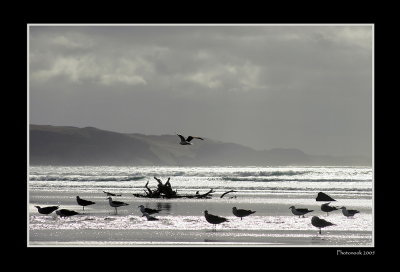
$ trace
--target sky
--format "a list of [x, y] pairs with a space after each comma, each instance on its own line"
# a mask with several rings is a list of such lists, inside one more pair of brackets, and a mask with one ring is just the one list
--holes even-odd
[[30, 124], [90, 127], [126, 133], [141, 133], [151, 135], [180, 134], [199, 136], [225, 142], [237, 143], [259, 150], [275, 148], [296, 148], [313, 155], [363, 155], [372, 156], [373, 116], [373, 25], [313, 25], [266, 25], [64, 25], [45, 25], [36, 24], [28, 26], [28, 81], [28, 119]]

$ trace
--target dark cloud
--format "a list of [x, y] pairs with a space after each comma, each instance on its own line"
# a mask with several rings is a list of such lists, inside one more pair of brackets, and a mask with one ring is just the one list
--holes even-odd
[[371, 154], [372, 143], [372, 29], [371, 25], [324, 26], [320, 25], [312, 26], [137, 26], [39, 26], [30, 26], [30, 91], [30, 122], [40, 124], [91, 126], [117, 131], [156, 134], [169, 134], [177, 131], [204, 136], [219, 140], [239, 143], [259, 149], [278, 147], [295, 147], [312, 154]]

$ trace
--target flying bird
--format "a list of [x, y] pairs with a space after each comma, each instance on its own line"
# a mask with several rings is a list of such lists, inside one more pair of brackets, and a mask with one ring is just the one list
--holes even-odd
[[146, 213], [150, 215], [151, 214], [158, 213], [162, 210], [147, 208], [146, 208], [142, 205], [141, 205], [137, 207], [141, 209], [140, 210], [143, 214]]
[[322, 192], [319, 192], [316, 198], [316, 201], [337, 201], [326, 194]]
[[177, 134], [179, 137], [181, 141], [180, 142], [181, 145], [192, 145], [191, 140], [196, 139], [204, 140], [203, 138], [194, 136], [189, 136], [185, 139], [183, 135]]
[[242, 221], [242, 218], [247, 216], [256, 212], [256, 211], [247, 210], [243, 209], [238, 209], [235, 207], [233, 207], [232, 210], [233, 214], [237, 217], [240, 217]]
[[358, 210], [347, 210], [346, 207], [342, 206], [344, 207], [341, 207], [343, 215], [347, 217], [353, 217], [356, 213], [360, 213], [359, 212]]
[[226, 218], [215, 215], [209, 214], [207, 210], [205, 210], [204, 213], [207, 222], [208, 222], [214, 225], [215, 229], [216, 227], [216, 225], [225, 222], [229, 220]]
[[320, 217], [314, 216], [313, 216], [311, 220], [311, 224], [316, 227], [319, 228], [319, 234], [321, 234], [321, 230], [322, 228], [334, 225], [336, 225], [323, 219], [318, 218]]
[[315, 210], [310, 210], [306, 208], [295, 208], [295, 206], [292, 206], [288, 208], [291, 209], [292, 213], [295, 215], [299, 216], [300, 219], [300, 216], [303, 216], [304, 219], [304, 215], [310, 212], [314, 211]]
[[40, 214], [45, 214], [47, 215], [51, 213], [59, 208], [59, 206], [51, 206], [45, 207], [35, 206]]
[[129, 205], [130, 204], [119, 201], [113, 201], [111, 197], [106, 198], [109, 200], [109, 204], [110, 206], [115, 208], [115, 210], [117, 215], [117, 209], [118, 207], [123, 206]]
[[57, 210], [56, 213], [58, 215], [61, 217], [67, 217], [72, 216], [80, 214], [79, 213], [75, 211], [66, 209], [59, 209], [61, 210]]
[[83, 199], [82, 199], [78, 196], [76, 196], [76, 198], [78, 205], [82, 206], [84, 211], [84, 207], [86, 206], [95, 204], [95, 202]]

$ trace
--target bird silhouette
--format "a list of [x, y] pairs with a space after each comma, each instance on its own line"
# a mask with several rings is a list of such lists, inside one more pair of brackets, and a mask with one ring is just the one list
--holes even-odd
[[338, 210], [338, 208], [334, 206], [330, 206], [330, 204], [329, 206], [330, 202], [326, 203], [325, 203], [321, 205], [321, 209], [322, 211], [327, 213], [327, 216], [330, 214], [328, 213], [336, 210]]
[[57, 210], [56, 213], [58, 215], [61, 217], [67, 217], [72, 216], [80, 214], [79, 213], [75, 211], [66, 209], [59, 209], [61, 210]]
[[95, 202], [83, 199], [82, 199], [78, 196], [76, 196], [76, 198], [78, 205], [82, 206], [84, 211], [84, 207], [86, 206], [95, 204]]
[[155, 221], [160, 219], [154, 217], [150, 215], [146, 212], [143, 212], [142, 218], [143, 216], [147, 216], [146, 217], [148, 221]]
[[311, 220], [311, 224], [316, 227], [319, 228], [319, 234], [321, 234], [321, 229], [326, 227], [336, 225], [332, 223], [320, 218], [316, 216], [313, 216]]
[[203, 138], [194, 136], [189, 136], [185, 139], [183, 135], [177, 134], [179, 137], [181, 141], [180, 142], [181, 145], [192, 145], [191, 140], [196, 139], [204, 140]]
[[51, 206], [45, 207], [35, 206], [40, 214], [45, 214], [47, 215], [51, 213], [59, 208], [59, 206]]
[[162, 210], [147, 208], [146, 209], [143, 205], [139, 205], [138, 208], [140, 208], [140, 210], [143, 214], [146, 213], [150, 215], [153, 214], [158, 213]]
[[359, 212], [358, 210], [347, 210], [346, 207], [342, 206], [344, 207], [341, 207], [343, 215], [347, 217], [353, 217], [356, 213], [360, 213]]
[[242, 218], [247, 216], [256, 212], [256, 211], [247, 210], [243, 209], [238, 209], [235, 207], [233, 207], [232, 210], [233, 214], [237, 217], [240, 217], [242, 221]]
[[294, 215], [296, 215], [300, 217], [301, 215], [304, 219], [304, 215], [310, 212], [312, 212], [315, 210], [310, 210], [306, 208], [295, 208], [295, 206], [290, 206], [292, 207], [289, 207]]
[[111, 197], [106, 198], [109, 200], [109, 204], [110, 206], [115, 208], [115, 211], [117, 215], [117, 209], [118, 207], [123, 206], [129, 205], [129, 204], [119, 201], [113, 201]]
[[225, 222], [229, 221], [227, 220], [229, 219], [215, 215], [209, 214], [207, 210], [205, 210], [204, 213], [205, 217], [207, 222], [211, 223], [216, 229], [216, 225]]
[[108, 196], [121, 196], [121, 194], [115, 194], [110, 192], [102, 191]]

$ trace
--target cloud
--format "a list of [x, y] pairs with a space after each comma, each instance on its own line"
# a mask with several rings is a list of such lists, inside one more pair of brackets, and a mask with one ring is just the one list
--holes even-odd
[[172, 133], [169, 128], [188, 131], [218, 140], [240, 143], [260, 149], [276, 147], [295, 147], [314, 154], [335, 153], [369, 153], [371, 148], [372, 84], [372, 26], [287, 26], [108, 26], [32, 27], [30, 34], [30, 93], [32, 122], [42, 123], [95, 126], [105, 129], [160, 134]]
[[79, 83], [84, 81], [88, 81], [95, 84], [106, 85], [118, 84], [135, 85], [143, 85], [147, 84], [145, 77], [147, 77], [149, 73], [152, 73], [152, 65], [145, 60], [140, 58], [132, 59], [121, 59], [102, 58], [92, 54], [75, 57], [67, 56], [59, 56], [54, 59], [50, 67], [36, 70], [31, 72], [31, 79], [43, 82], [51, 80], [58, 77], [64, 77], [73, 83]]
[[73, 35], [67, 33], [63, 35], [58, 35], [51, 38], [50, 37], [49, 44], [53, 45], [58, 46], [69, 49], [82, 49], [93, 48], [94, 46], [94, 41], [86, 36], [80, 35], [75, 34]]
[[264, 87], [260, 85], [259, 77], [261, 68], [248, 62], [241, 64], [225, 64], [211, 65], [207, 68], [203, 67], [203, 68], [186, 75], [182, 75], [182, 80], [183, 80], [197, 84], [201, 87], [222, 91], [226, 91], [230, 92], [235, 91], [249, 91], [259, 89]]

